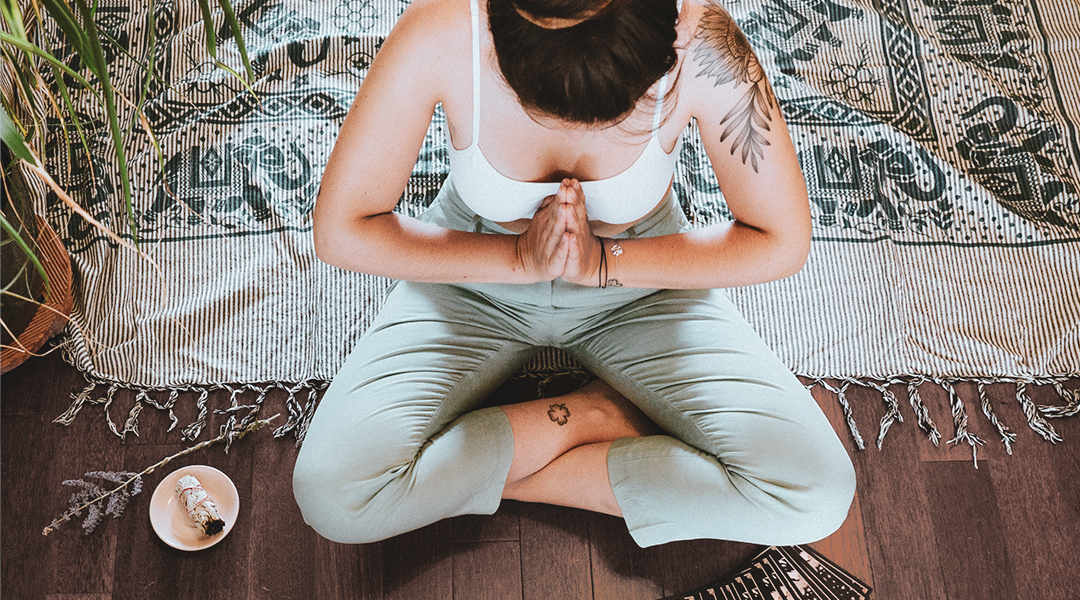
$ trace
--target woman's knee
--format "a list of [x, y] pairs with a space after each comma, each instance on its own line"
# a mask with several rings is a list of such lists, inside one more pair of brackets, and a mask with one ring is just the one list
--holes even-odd
[[313, 459], [302, 451], [297, 460], [293, 474], [293, 487], [294, 497], [306, 523], [321, 535], [333, 541], [346, 542], [351, 540], [342, 539], [344, 532], [351, 529], [350, 524], [358, 507], [350, 505], [342, 491], [341, 481], [346, 475], [339, 469], [324, 461]]
[[811, 479], [802, 489], [786, 499], [790, 507], [791, 526], [803, 539], [799, 543], [809, 543], [827, 537], [839, 529], [846, 519], [853, 501], [856, 488], [856, 477], [854, 468], [845, 451], [843, 456], [817, 466], [810, 475]]
[[813, 542], [827, 537], [839, 529], [846, 519], [855, 494], [855, 471], [845, 450], [838, 453], [817, 454], [808, 459], [792, 457], [787, 465], [778, 465], [775, 470], [743, 475], [740, 490], [743, 496], [756, 505], [762, 517], [754, 542], [774, 545], [789, 545]]
[[375, 509], [377, 495], [409, 467], [416, 455], [415, 445], [394, 443], [386, 437], [387, 433], [404, 439], [406, 432], [397, 430], [384, 423], [381, 428], [361, 428], [341, 427], [339, 419], [324, 419], [319, 423], [313, 423], [298, 454], [293, 473], [294, 497], [306, 522], [321, 535], [333, 541], [348, 543], [376, 542], [380, 518]]
[[302, 451], [294, 468], [293, 479], [294, 496], [306, 523], [322, 536], [332, 541], [343, 543], [368, 543], [382, 540], [394, 534], [387, 532], [387, 520], [377, 509], [379, 491], [397, 476], [396, 470], [391, 470], [376, 478], [363, 481], [350, 480], [349, 476], [330, 461], [308, 460]]
[[836, 531], [845, 521], [854, 497], [856, 482], [855, 470], [847, 451], [827, 422], [820, 427], [800, 427], [789, 430], [785, 447], [786, 452], [771, 469], [764, 469], [756, 475], [763, 487], [775, 494], [777, 509], [787, 520], [787, 528], [800, 539], [788, 543], [807, 543], [824, 538]]

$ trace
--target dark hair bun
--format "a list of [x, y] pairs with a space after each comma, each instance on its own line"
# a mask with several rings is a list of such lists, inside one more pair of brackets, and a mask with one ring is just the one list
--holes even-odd
[[613, 0], [590, 17], [572, 26], [549, 30], [520, 15], [518, 8], [539, 19], [570, 19], [592, 12], [599, 3], [595, 0], [518, 0], [517, 5], [511, 0], [488, 0], [489, 22], [499, 66], [503, 76], [525, 107], [568, 122], [591, 124], [611, 123], [626, 117], [644, 96], [650, 87], [677, 64], [677, 55], [674, 46], [677, 36], [675, 27], [678, 15], [676, 0]]

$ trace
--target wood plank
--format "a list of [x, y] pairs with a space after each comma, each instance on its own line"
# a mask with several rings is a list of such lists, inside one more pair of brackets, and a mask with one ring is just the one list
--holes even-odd
[[[990, 459], [989, 475], [993, 483], [1002, 524], [999, 535], [1006, 543], [1018, 596], [1022, 598], [1038, 598], [1046, 600], [1063, 600], [1075, 598], [1080, 585], [1080, 571], [1076, 567], [1076, 558], [1080, 553], [1080, 507], [1076, 500], [1080, 495], [1080, 482], [1076, 479], [1080, 469], [1080, 421], [1075, 418], [1053, 420], [1053, 425], [1066, 440], [1064, 444], [1053, 445], [1042, 440], [1024, 424], [1018, 405], [1003, 412], [1015, 425], [1019, 437], [1012, 457]], [[1010, 397], [1009, 405], [1016, 405], [1012, 385], [995, 385], [989, 391], [1004, 401]], [[1030, 390], [1037, 403], [1056, 403], [1047, 390]]]
[[865, 528], [862, 513], [862, 504], [857, 490], [847, 518], [844, 523], [835, 533], [824, 539], [810, 544], [810, 546], [840, 566], [858, 579], [873, 587], [873, 574], [871, 566]]
[[987, 468], [976, 469], [967, 462], [937, 461], [923, 465], [922, 477], [927, 493], [940, 565], [948, 598], [955, 600], [980, 599], [1008, 600], [1017, 598], [1012, 565], [1004, 540], [1000, 534], [1002, 524], [992, 483]]
[[[856, 469], [861, 512], [863, 518], [869, 559], [874, 580], [865, 582], [875, 588], [875, 597], [885, 599], [927, 598], [932, 599], [946, 598], [936, 543], [932, 536], [933, 524], [921, 477], [919, 446], [923, 434], [904, 410], [906, 423], [893, 425], [885, 441], [884, 451], [878, 451], [873, 444], [876, 439], [878, 422], [885, 411], [880, 395], [876, 390], [850, 387], [848, 395], [856, 421], [860, 425], [868, 446], [867, 450], [855, 451], [849, 436], [841, 436], [851, 455]], [[828, 557], [853, 572], [856, 568], [843, 556]], [[907, 406], [906, 390], [894, 390], [902, 406]]]
[[672, 596], [686, 593], [712, 584], [735, 570], [741, 563], [750, 558], [760, 550], [761, 546], [736, 542], [717, 540], [688, 540], [669, 543], [661, 546], [663, 578], [663, 597]]
[[[117, 565], [123, 565], [115, 571], [114, 600], [144, 600], [167, 599], [175, 596], [187, 569], [183, 567], [193, 560], [198, 561], [199, 556], [171, 548], [161, 541], [153, 530], [149, 515], [150, 500], [155, 488], [164, 476], [182, 464], [167, 466], [145, 477], [141, 494], [132, 499], [118, 529]], [[129, 468], [138, 471], [168, 455], [183, 449], [182, 445], [133, 447], [127, 456]], [[246, 597], [246, 588], [241, 590], [236, 590], [241, 598]]]
[[510, 541], [455, 543], [453, 557], [453, 587], [455, 600], [522, 600], [522, 585], [520, 551], [520, 541]]
[[521, 544], [521, 575], [524, 600], [589, 600], [593, 599], [588, 522], [585, 511], [569, 508], [538, 504], [522, 504], [520, 522]]
[[[113, 579], [117, 549], [117, 532], [124, 518], [119, 520], [105, 516], [92, 534], [85, 535], [82, 526], [83, 519], [79, 516], [48, 537], [55, 573], [47, 589], [50, 594], [111, 594], [114, 590]], [[56, 499], [56, 517], [67, 508], [66, 503], [76, 488], [61, 485], [61, 481], [82, 479], [85, 473], [95, 471], [124, 471], [127, 450], [117, 437], [108, 432], [92, 419], [82, 419], [65, 428], [49, 423], [46, 438], [51, 444], [63, 449], [47, 467], [53, 487], [49, 496]], [[106, 489], [112, 489], [116, 485], [98, 480], [93, 481]], [[134, 499], [125, 510], [125, 515], [133, 509]], [[65, 560], [61, 557], [75, 557], [79, 560]]]
[[[56, 440], [47, 433], [52, 427], [44, 416], [35, 414], [5, 414], [0, 422], [0, 471], [3, 475], [3, 492], [0, 496], [3, 519], [3, 534], [0, 538], [0, 557], [3, 563], [2, 586], [5, 597], [38, 600], [45, 598], [50, 584], [52, 559], [57, 555], [54, 551], [56, 532], [45, 538], [40, 531], [52, 520], [60, 516], [67, 507], [66, 501], [69, 494], [64, 494], [60, 481], [55, 478], [52, 464], [57, 458], [47, 450], [55, 447]], [[64, 527], [78, 529], [77, 525], [68, 522]], [[3, 380], [6, 388], [7, 378], [6, 374]], [[8, 396], [5, 388], [5, 402]]]
[[455, 542], [520, 541], [519, 513], [523, 504], [510, 501], [504, 501], [497, 512], [491, 515], [463, 515], [447, 519], [445, 535]]
[[[213, 446], [177, 459], [149, 475], [144, 482], [145, 491], [133, 500], [119, 530], [115, 589], [114, 600], [143, 600], [185, 598], [235, 600], [249, 598], [249, 547], [253, 532], [251, 512], [251, 466], [253, 451], [250, 437], [226, 455], [220, 447]], [[232, 531], [221, 542], [205, 550], [188, 552], [168, 547], [154, 532], [148, 515], [150, 500], [155, 488], [166, 475], [181, 467], [195, 464], [209, 465], [222, 471], [232, 479], [239, 493], [240, 512]], [[126, 468], [137, 471], [186, 447], [182, 444], [131, 446], [126, 454]], [[278, 568], [282, 566], [265, 563], [266, 568]]]
[[87, 384], [80, 372], [66, 363], [58, 350], [44, 351], [49, 353], [43, 356], [29, 358], [25, 363], [2, 376], [3, 390], [2, 412], [4, 416], [41, 414], [47, 416], [49, 421], [66, 411], [70, 403], [69, 393], [76, 388], [80, 389]]
[[382, 577], [383, 597], [387, 600], [411, 600], [417, 598], [428, 600], [453, 600], [453, 549], [444, 536], [446, 525], [444, 521], [379, 542], [382, 549]]
[[622, 519], [596, 513], [586, 513], [590, 543], [591, 568], [593, 576], [593, 596], [595, 600], [654, 600], [663, 596], [663, 574], [661, 568], [662, 551], [659, 547], [641, 548], [633, 541]]
[[315, 580], [316, 586], [316, 599], [321, 600], [383, 600], [382, 582], [382, 547], [381, 543], [367, 544], [342, 544], [329, 541], [311, 532], [316, 538], [316, 550], [317, 554]]
[[[858, 483], [856, 493], [846, 520], [837, 531], [828, 537], [810, 545], [825, 556], [853, 575], [872, 587], [874, 585]], [[842, 408], [835, 396], [819, 386], [813, 389], [811, 393], [843, 442], [850, 456], [857, 452], [875, 452], [876, 450], [858, 450], [848, 430]], [[878, 404], [876, 412], [874, 408], [876, 392], [851, 390], [851, 401], [857, 405], [857, 414], [861, 417], [865, 415], [875, 415], [880, 410], [883, 414], [884, 407]], [[868, 444], [876, 444], [877, 430], [869, 430], [862, 434]], [[867, 423], [867, 418], [861, 418], [858, 424]]]
[[[115, 524], [108, 517], [89, 538], [82, 534], [81, 519], [77, 517], [46, 537], [40, 534], [43, 528], [66, 511], [68, 499], [76, 489], [61, 485], [64, 480], [81, 478], [85, 472], [96, 470], [118, 470], [123, 461], [123, 448], [104, 435], [87, 418], [66, 429], [50, 421], [69, 407], [71, 389], [86, 384], [80, 373], [62, 361], [58, 351], [45, 356], [31, 358], [20, 367], [3, 376], [3, 520], [5, 524], [2, 549], [5, 595], [29, 599], [40, 598], [47, 594], [109, 594], [113, 586], [112, 576], [116, 545]], [[80, 560], [58, 560], [67, 556], [78, 556]], [[55, 565], [55, 569], [41, 569], [43, 564]]]
[[248, 597], [254, 600], [285, 600], [289, 599], [310, 600], [318, 586], [316, 575], [326, 575], [317, 564], [317, 534], [305, 523], [293, 496], [291, 480], [298, 451], [292, 438], [273, 438], [270, 430], [261, 430], [244, 439], [245, 450], [252, 450], [253, 457], [252, 468], [251, 495], [246, 512], [251, 523], [251, 533], [246, 551], [250, 585]]

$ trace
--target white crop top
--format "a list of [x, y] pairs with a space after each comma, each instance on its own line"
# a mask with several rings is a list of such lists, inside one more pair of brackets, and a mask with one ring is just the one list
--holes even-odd
[[[468, 147], [459, 151], [448, 143], [451, 182], [466, 205], [480, 216], [495, 222], [508, 222], [532, 217], [545, 197], [555, 194], [560, 186], [559, 182], [526, 182], [512, 179], [497, 171], [486, 158], [478, 145], [480, 118], [480, 37], [478, 0], [471, 0], [472, 32], [473, 102], [472, 140]], [[581, 182], [589, 219], [614, 224], [633, 223], [646, 216], [661, 200], [671, 184], [680, 144], [670, 153], [664, 151], [657, 135], [662, 115], [663, 96], [666, 90], [667, 74], [660, 81], [650, 140], [642, 153], [630, 167], [615, 176], [598, 180]]]

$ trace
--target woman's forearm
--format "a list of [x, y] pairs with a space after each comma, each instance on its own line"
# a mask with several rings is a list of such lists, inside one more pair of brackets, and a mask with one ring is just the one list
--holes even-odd
[[345, 222], [329, 223], [316, 220], [314, 234], [316, 255], [324, 262], [344, 269], [410, 281], [445, 283], [531, 283], [535, 280], [523, 268], [516, 252], [516, 236], [472, 233], [451, 230], [394, 213], [382, 213]]
[[[343, 222], [316, 219], [314, 239], [317, 256], [326, 263], [345, 269], [403, 280], [440, 283], [501, 283], [526, 284], [546, 279], [526, 269], [519, 253], [519, 236], [474, 233], [451, 230], [394, 213], [383, 213]], [[788, 231], [785, 235], [768, 233], [735, 221], [675, 235], [647, 238], [604, 240], [607, 279], [615, 279], [625, 287], [662, 289], [669, 288], [699, 289], [744, 286], [785, 278], [799, 271], [805, 262], [809, 247], [809, 232]], [[599, 283], [600, 260], [586, 258], [595, 268], [578, 283], [593, 286]], [[621, 249], [620, 256], [613, 256], [612, 246], [617, 242]]]
[[[769, 234], [735, 221], [671, 236], [614, 240], [604, 240], [608, 278], [616, 278], [624, 287], [667, 289], [697, 289], [734, 287], [757, 284], [784, 278], [797, 273], [805, 263], [809, 248], [809, 234], [784, 236]], [[612, 247], [617, 242], [622, 251], [619, 256], [613, 256]]]

